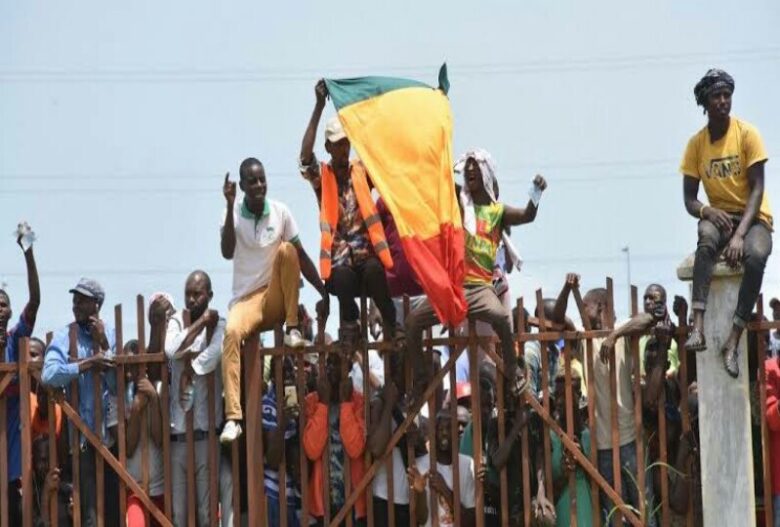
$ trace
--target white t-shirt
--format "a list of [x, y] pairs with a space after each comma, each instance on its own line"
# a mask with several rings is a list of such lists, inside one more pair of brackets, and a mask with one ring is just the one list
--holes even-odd
[[[368, 355], [369, 371], [380, 381], [380, 387], [384, 385], [384, 363], [377, 350], [368, 350]], [[358, 392], [362, 394], [363, 392], [364, 384], [363, 369], [354, 361], [350, 374], [353, 384], [353, 388]], [[371, 394], [375, 393], [376, 389], [371, 388]]]
[[[473, 460], [471, 457], [458, 453], [459, 469], [459, 481], [460, 501], [463, 507], [468, 508], [475, 508], [475, 480]], [[439, 527], [451, 527], [455, 525], [454, 510], [450, 510], [443, 498], [439, 497], [438, 509]], [[453, 473], [451, 465], [444, 465], [437, 462], [437, 471], [443, 478], [450, 489], [453, 489]], [[417, 468], [423, 475], [429, 471], [430, 463], [430, 459], [428, 454], [417, 459]], [[430, 527], [432, 524], [430, 513], [425, 527]], [[430, 493], [430, 483], [426, 491]], [[430, 503], [430, 496], [428, 495], [428, 503]], [[458, 500], [458, 495], [454, 497]]]
[[267, 285], [270, 280], [274, 258], [281, 243], [295, 241], [300, 233], [292, 215], [284, 204], [266, 198], [263, 215], [257, 217], [245, 207], [243, 196], [239, 196], [234, 205], [234, 221], [236, 232], [236, 244], [233, 260], [233, 298], [230, 303], [231, 307], [239, 299]]

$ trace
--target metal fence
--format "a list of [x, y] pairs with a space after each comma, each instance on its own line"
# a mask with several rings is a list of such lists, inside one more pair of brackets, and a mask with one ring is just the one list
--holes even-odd
[[[662, 526], [672, 525], [668, 477], [684, 477], [689, 484], [688, 505], [676, 524], [691, 526], [699, 524], [694, 505], [698, 498], [696, 455], [691, 456], [683, 474], [677, 474], [667, 453], [667, 412], [657, 410], [657, 423], [648, 423], [643, 413], [639, 336], [629, 337], [627, 349], [633, 359], [633, 412], [636, 429], [636, 482], [621, 471], [614, 353], [609, 358], [613, 485], [599, 473], [596, 446], [595, 389], [593, 367], [597, 352], [593, 341], [608, 336], [613, 328], [591, 329], [578, 289], [573, 292], [585, 328], [570, 332], [545, 320], [543, 308], [538, 310], [539, 317], [525, 317], [523, 298], [517, 300], [516, 343], [519, 351], [527, 341], [541, 342], [541, 399], [525, 391], [516, 418], [525, 410], [541, 423], [541, 435], [533, 438], [526, 419], [518, 436], [521, 463], [501, 467], [499, 485], [501, 525], [532, 525], [533, 452], [537, 449], [543, 454], [541, 467], [547, 498], [556, 503], [552, 461], [552, 435], [556, 435], [588, 478], [593, 525], [604, 525], [599, 505], [605, 495], [615, 504], [612, 522], [643, 526], [654, 513]], [[276, 330], [274, 348], [261, 348], [257, 335], [243, 344], [242, 364], [245, 434], [224, 451], [218, 441], [214, 404], [221, 394], [216, 392], [215, 373], [208, 374], [208, 407], [209, 525], [219, 525], [220, 503], [219, 459], [229, 460], [232, 476], [233, 525], [267, 525], [267, 505], [264, 486], [264, 442], [262, 422], [263, 369], [266, 356], [289, 357], [294, 361], [298, 401], [304, 402], [309, 389], [304, 374], [305, 355], [317, 354], [320, 375], [324, 375], [326, 354], [346, 352], [342, 343], [317, 344], [297, 349], [282, 346], [281, 329]], [[125, 407], [125, 368], [136, 365], [142, 368], [160, 366], [162, 423], [170, 423], [169, 406], [172, 388], [169, 383], [168, 359], [160, 348], [151, 354], [146, 339], [146, 305], [139, 295], [136, 308], [139, 354], [123, 355], [123, 307], [115, 306], [117, 397], [118, 412], [116, 456], [79, 416], [78, 385], [74, 382], [67, 399], [52, 391], [48, 400], [48, 416], [55, 416], [55, 404], [60, 406], [69, 435], [70, 453], [79, 452], [79, 433], [95, 448], [98, 525], [106, 525], [104, 473], [113, 470], [119, 478], [119, 525], [124, 526], [128, 491], [140, 499], [149, 516], [164, 526], [172, 525], [171, 439], [167, 429], [163, 432], [164, 505], [159, 509], [148, 496], [150, 439], [145, 425], [141, 427], [142, 479], [137, 483], [127, 470]], [[447, 335], [434, 338], [429, 330], [424, 344], [432, 361], [435, 347], [446, 346], [451, 350], [446, 363], [436, 365], [434, 377], [420, 401], [408, 408], [404, 420], [396, 426], [382, 455], [374, 459], [366, 447], [360, 457], [366, 471], [360, 481], [352, 481], [349, 464], [358, 461], [345, 454], [345, 506], [340, 510], [329, 510], [328, 484], [323, 485], [324, 525], [353, 525], [353, 510], [360, 496], [367, 496], [365, 525], [375, 525], [371, 485], [381, 465], [386, 468], [388, 503], [394, 503], [392, 451], [410, 428], [416, 428], [422, 406], [427, 402], [431, 419], [443, 405], [443, 391], [454, 401], [456, 392], [455, 363], [466, 352], [470, 367], [474, 467], [481, 467], [485, 456], [480, 401], [479, 360], [494, 361], [501, 379], [502, 359], [492, 350], [497, 338], [477, 336], [472, 320], [467, 335], [457, 334], [454, 328], [447, 328]], [[34, 505], [30, 399], [31, 379], [40, 381], [41, 363], [30, 361], [28, 339], [22, 339], [19, 364], [0, 363], [0, 394], [17, 377], [20, 391], [23, 527], [33, 526]], [[762, 322], [762, 301], [758, 303], [758, 320], [747, 327], [757, 338], [756, 361], [752, 371], [757, 382], [760, 428], [762, 468], [763, 497], [758, 495], [766, 525], [773, 524], [764, 366], [767, 332], [780, 327], [778, 323]], [[688, 330], [686, 313], [678, 316], [676, 336], [680, 361], [678, 378], [681, 394], [679, 410], [683, 435], [694, 436], [687, 398], [693, 358], [683, 351]], [[563, 340], [564, 391], [561, 395], [568, 410], [563, 424], [555, 419], [546, 343]], [[387, 351], [392, 345], [368, 340], [366, 299], [362, 300], [362, 338], [354, 352], [362, 354], [365, 436], [372, 431], [369, 376], [369, 350]], [[587, 454], [577, 444], [572, 361], [578, 355], [585, 369], [581, 387], [588, 404], [582, 411], [592, 441]], [[82, 525], [79, 508], [81, 486], [78, 454], [63, 460], [57, 447], [54, 419], [49, 419], [49, 456], [51, 465], [72, 464], [73, 525]], [[190, 410], [186, 418], [188, 525], [195, 525], [197, 508], [193, 414]], [[636, 510], [623, 502], [620, 492], [628, 485], [636, 485], [640, 497], [652, 482], [651, 471], [658, 471], [660, 494], [652, 504], [641, 499]], [[299, 471], [302, 525], [307, 525], [312, 502], [309, 485], [311, 462], [301, 452]], [[0, 527], [8, 527], [8, 468], [5, 455], [0, 456]], [[286, 481], [289, 476], [283, 449], [279, 472], [280, 526], [292, 525], [287, 508]], [[498, 442], [503, 442], [508, 432], [504, 382], [496, 382]], [[520, 518], [510, 518], [509, 474], [521, 477], [523, 493]], [[276, 360], [273, 374], [278, 416], [285, 401], [282, 362]], [[454, 525], [462, 525], [457, 455], [453, 463]], [[484, 526], [484, 482], [475, 478], [475, 524]], [[574, 471], [568, 477], [570, 525], [577, 525], [577, 495]], [[0, 452], [7, 451], [6, 400], [0, 397]], [[431, 467], [436, 467], [436, 425], [425, 426]], [[449, 407], [452, 438], [459, 437], [457, 407], [453, 402]], [[428, 504], [432, 525], [438, 525], [436, 492], [431, 490]], [[50, 525], [57, 525], [58, 501], [55, 494], [49, 498]], [[648, 464], [647, 447], [654, 438], [658, 443], [658, 460]], [[413, 441], [406, 441], [408, 465], [416, 463]], [[302, 407], [298, 417], [299, 435], [306, 429], [307, 416]], [[607, 278], [608, 312], [613, 313], [612, 281]], [[666, 409], [666, 390], [659, 390], [656, 408]], [[390, 382], [390, 356], [384, 352], [385, 382]], [[98, 431], [104, 418], [101, 404], [97, 404], [95, 418]], [[413, 376], [408, 359], [405, 363], [406, 387], [410, 386]], [[396, 525], [395, 508], [388, 507], [387, 525]], [[415, 499], [409, 499], [411, 525], [416, 515]], [[71, 330], [71, 355], [75, 358], [76, 336]], [[632, 287], [633, 311], [637, 311], [637, 289]], [[331, 457], [328, 438], [322, 459]], [[542, 292], [538, 290], [534, 304], [542, 305]], [[324, 481], [328, 481], [328, 463], [323, 463]], [[164, 333], [149, 338], [160, 343]], [[101, 401], [97, 382], [95, 400]], [[324, 329], [321, 323], [317, 333], [322, 337]], [[527, 333], [527, 324], [538, 329]], [[448, 373], [449, 386], [442, 384]]]

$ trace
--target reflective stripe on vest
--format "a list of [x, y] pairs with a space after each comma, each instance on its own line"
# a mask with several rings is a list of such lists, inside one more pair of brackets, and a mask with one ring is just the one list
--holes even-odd
[[[320, 245], [320, 273], [323, 280], [327, 280], [331, 273], [332, 260], [331, 256], [334, 231], [338, 222], [339, 206], [338, 188], [335, 174], [328, 163], [321, 163], [321, 182], [320, 227], [321, 232]], [[350, 166], [350, 173], [352, 184], [361, 214], [366, 225], [369, 237], [375, 253], [385, 268], [392, 268], [393, 263], [382, 225], [368, 186], [365, 168], [359, 161], [351, 161]]]

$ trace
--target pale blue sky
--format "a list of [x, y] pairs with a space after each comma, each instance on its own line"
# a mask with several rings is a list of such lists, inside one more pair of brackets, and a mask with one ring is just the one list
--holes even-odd
[[[218, 227], [225, 208], [220, 185], [227, 169], [235, 175], [242, 158], [255, 155], [266, 163], [271, 197], [286, 202], [297, 218], [306, 248], [315, 255], [318, 241], [315, 198], [295, 171], [300, 140], [314, 101], [313, 86], [317, 78], [379, 74], [411, 77], [434, 84], [439, 63], [448, 61], [455, 126], [454, 155], [471, 146], [485, 147], [496, 157], [503, 201], [523, 205], [530, 176], [539, 171], [550, 181], [536, 223], [513, 231], [513, 238], [526, 260], [524, 272], [512, 278], [513, 292], [532, 296], [536, 287], [555, 295], [567, 270], [580, 271], [585, 287], [601, 285], [608, 274], [615, 277], [618, 313], [625, 314], [625, 259], [619, 248], [631, 245], [633, 282], [641, 287], [654, 280], [666, 284], [672, 293], [688, 291], [675, 277], [675, 265], [695, 247], [695, 221], [684, 213], [677, 167], [686, 141], [705, 121], [691, 94], [694, 83], [711, 65], [726, 69], [737, 79], [733, 113], [757, 125], [770, 152], [766, 186], [776, 210], [780, 195], [775, 158], [780, 150], [780, 35], [780, 7], [776, 1], [735, 2], [452, 2], [233, 2], [156, 2], [0, 3], [0, 169], [0, 281], [6, 281], [17, 314], [26, 298], [23, 259], [10, 234], [19, 220], [27, 218], [39, 235], [37, 250], [43, 293], [38, 334], [71, 321], [69, 289], [83, 274], [103, 282], [109, 307], [121, 301], [132, 314], [135, 294], [168, 289], [182, 305], [183, 280], [190, 270], [201, 267], [213, 275], [216, 308], [224, 313], [230, 294], [231, 264], [219, 256]], [[764, 291], [780, 294], [780, 275], [774, 256], [768, 266]], [[314, 295], [308, 286], [302, 297], [311, 305]], [[136, 333], [132, 322], [125, 335]]]

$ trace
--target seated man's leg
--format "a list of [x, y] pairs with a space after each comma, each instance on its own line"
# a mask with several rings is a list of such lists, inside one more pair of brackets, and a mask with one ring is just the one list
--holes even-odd
[[692, 300], [691, 306], [694, 316], [694, 327], [685, 347], [690, 351], [703, 351], [706, 347], [703, 331], [703, 314], [705, 310], [711, 282], [712, 274], [718, 253], [727, 240], [715, 224], [707, 220], [700, 220], [698, 227], [698, 240], [693, 269]]
[[385, 333], [385, 337], [392, 338], [395, 332], [396, 307], [390, 295], [384, 268], [377, 258], [373, 257], [367, 260], [361, 265], [362, 280], [368, 296], [373, 299], [382, 316]]
[[[262, 306], [263, 315], [260, 330], [266, 330], [270, 329], [284, 320], [288, 335], [293, 330], [298, 330], [298, 313], [300, 274], [300, 265], [297, 251], [292, 244], [284, 241], [280, 246], [274, 261], [271, 278]], [[298, 346], [304, 346], [303, 338], [286, 338], [285, 343], [289, 345]]]
[[738, 347], [740, 338], [754, 308], [761, 288], [766, 263], [772, 248], [772, 242], [771, 233], [767, 227], [757, 220], [750, 228], [744, 239], [743, 252], [743, 262], [744, 272], [741, 283], [731, 332], [721, 351], [723, 356], [724, 366], [728, 374], [735, 378], [739, 375]]
[[504, 364], [504, 376], [510, 380], [514, 380], [517, 370], [517, 357], [515, 353], [510, 316], [492, 287], [487, 285], [483, 286], [471, 287], [466, 289], [466, 299], [468, 306], [468, 314], [471, 319], [480, 320], [490, 323], [501, 342], [502, 357]]
[[743, 256], [744, 273], [738, 297], [738, 301], [734, 319], [734, 323], [744, 327], [749, 319], [759, 295], [763, 279], [766, 263], [772, 250], [772, 234], [763, 223], [757, 222], [750, 227], [744, 241]]
[[337, 297], [339, 301], [340, 320], [341, 324], [347, 323], [352, 324], [356, 324], [359, 317], [359, 309], [354, 298], [360, 296], [360, 277], [350, 266], [336, 266], [332, 268], [331, 275], [326, 283], [326, 287], [329, 293]]
[[438, 319], [428, 299], [427, 298], [405, 318], [405, 325], [407, 356], [407, 360], [414, 372], [414, 392], [415, 396], [421, 395], [431, 378], [432, 359], [424, 355], [422, 344], [422, 335], [424, 329], [438, 323]]
[[241, 363], [240, 350], [243, 340], [253, 332], [257, 331], [262, 321], [262, 303], [267, 290], [263, 289], [253, 293], [237, 302], [230, 308], [227, 319], [223, 344], [222, 366], [225, 406], [225, 421], [238, 421], [242, 419], [242, 412], [240, 400], [240, 375]]

